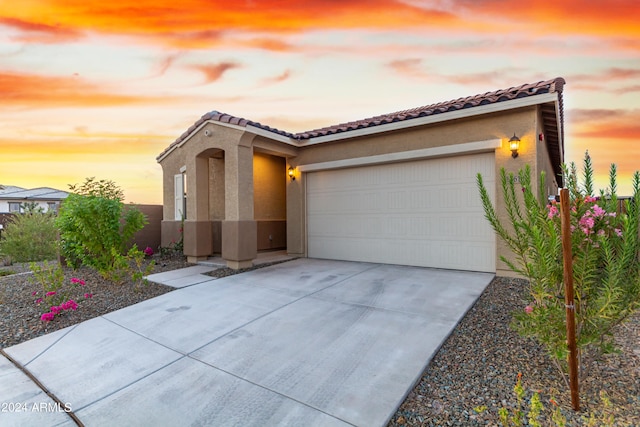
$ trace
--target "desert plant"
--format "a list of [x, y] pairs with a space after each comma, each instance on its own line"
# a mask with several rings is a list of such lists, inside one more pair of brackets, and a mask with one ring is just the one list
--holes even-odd
[[88, 178], [83, 185], [69, 186], [72, 192], [62, 205], [56, 223], [60, 229], [61, 243], [61, 250], [70, 265], [76, 267], [81, 264], [94, 268], [105, 278], [113, 278], [118, 275], [117, 271], [128, 265], [128, 260], [123, 260], [129, 250], [131, 241], [135, 233], [144, 227], [147, 222], [145, 216], [133, 206], [125, 206], [122, 201], [123, 193], [112, 181], [96, 181], [92, 178]]
[[40, 210], [36, 209], [26, 209], [24, 213], [16, 214], [10, 220], [3, 233], [3, 237], [0, 241], [0, 252], [1, 256], [9, 258], [10, 262], [24, 262], [48, 260], [52, 260], [56, 258], [57, 254], [57, 244], [58, 240], [54, 214], [50, 213], [44, 213]]
[[[78, 309], [78, 304], [73, 299], [69, 299], [68, 294], [69, 289], [64, 287], [64, 272], [58, 263], [50, 264], [45, 262], [40, 265], [31, 262], [30, 267], [33, 273], [33, 280], [42, 287], [42, 291], [33, 291], [32, 296], [36, 298], [35, 303], [45, 309], [41, 316], [41, 320], [46, 322], [51, 321], [58, 315], [66, 311], [74, 311]], [[70, 280], [70, 287], [78, 286], [85, 287], [85, 281], [75, 277]], [[94, 296], [90, 293], [85, 293], [83, 298], [88, 299]]]
[[[567, 425], [567, 419], [559, 405], [552, 395], [548, 400], [550, 407], [546, 407], [542, 402], [541, 391], [527, 392], [522, 383], [522, 374], [519, 373], [513, 391], [516, 401], [507, 406], [502, 406], [498, 411], [498, 417], [503, 427], [518, 427], [527, 425], [534, 427], [543, 426], [542, 421], [546, 421], [544, 425], [563, 427]], [[600, 391], [600, 404], [581, 417], [586, 427], [605, 426], [609, 427], [615, 425], [615, 419], [614, 415], [615, 409], [606, 392]], [[487, 414], [488, 410], [486, 406], [473, 408], [477, 414]], [[527, 403], [526, 395], [531, 395]]]
[[[609, 188], [597, 198], [593, 196], [593, 169], [588, 152], [585, 157], [582, 183], [578, 178], [575, 163], [564, 169], [564, 178], [570, 194], [573, 262], [573, 277], [576, 305], [577, 346], [581, 358], [588, 351], [607, 353], [613, 351], [612, 329], [640, 306], [639, 219], [640, 173], [636, 172], [633, 179], [634, 196], [632, 202], [627, 202], [623, 213], [617, 212], [618, 204], [615, 166], [611, 167]], [[514, 176], [501, 171], [502, 190], [509, 225], [502, 224], [479, 174], [477, 178], [486, 217], [498, 235], [514, 253], [515, 261], [501, 258], [510, 269], [529, 280], [530, 299], [525, 308], [514, 315], [513, 327], [522, 335], [536, 338], [546, 349], [562, 372], [566, 372], [567, 345], [566, 340], [564, 287], [559, 207], [553, 199], [550, 203], [542, 192], [537, 196], [533, 193], [530, 168], [526, 166], [518, 175], [522, 191], [517, 191]], [[540, 178], [540, 190], [545, 189], [543, 173]]]

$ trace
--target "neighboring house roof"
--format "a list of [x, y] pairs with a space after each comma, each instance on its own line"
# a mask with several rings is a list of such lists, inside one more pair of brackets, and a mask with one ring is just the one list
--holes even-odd
[[29, 200], [36, 201], [40, 200], [44, 201], [61, 200], [66, 198], [69, 193], [67, 192], [47, 187], [42, 187], [31, 189], [25, 189], [20, 187], [8, 186], [3, 186], [4, 190], [0, 190], [0, 199], [7, 200]]
[[291, 133], [264, 125], [260, 123], [216, 111], [212, 111], [204, 115], [190, 127], [157, 157], [158, 162], [177, 146], [187, 139], [207, 122], [217, 122], [247, 128], [249, 127], [270, 133], [274, 136], [284, 137], [294, 142], [302, 142], [317, 138], [345, 133], [344, 137], [348, 137], [350, 132], [375, 127], [392, 123], [409, 121], [415, 119], [449, 113], [509, 101], [540, 96], [546, 94], [557, 94], [559, 107], [557, 112], [554, 104], [546, 99], [542, 100], [542, 113], [546, 139], [553, 164], [561, 165], [564, 150], [563, 107], [562, 93], [565, 80], [561, 77], [550, 80], [537, 82], [458, 99], [386, 114], [364, 119], [297, 133]]
[[0, 183], [0, 195], [7, 193], [18, 191], [25, 190], [24, 188], [15, 186], [7, 185], [1, 185]]

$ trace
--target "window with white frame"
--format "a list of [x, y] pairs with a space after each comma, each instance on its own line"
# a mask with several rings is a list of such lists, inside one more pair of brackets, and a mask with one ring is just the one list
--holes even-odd
[[17, 202], [9, 202], [9, 212], [12, 213], [20, 213], [21, 211], [21, 203]]
[[182, 173], [174, 175], [174, 220], [181, 220], [186, 219], [187, 215], [186, 210], [186, 173]]

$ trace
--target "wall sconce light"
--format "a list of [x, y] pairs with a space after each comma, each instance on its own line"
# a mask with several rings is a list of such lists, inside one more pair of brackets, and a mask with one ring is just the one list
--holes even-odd
[[295, 171], [293, 167], [289, 167], [288, 170], [288, 176], [292, 179], [290, 180], [295, 181]]
[[509, 141], [509, 146], [512, 153], [512, 157], [514, 158], [518, 157], [518, 152], [520, 141], [520, 140], [516, 135], [514, 132], [513, 138], [512, 136]]

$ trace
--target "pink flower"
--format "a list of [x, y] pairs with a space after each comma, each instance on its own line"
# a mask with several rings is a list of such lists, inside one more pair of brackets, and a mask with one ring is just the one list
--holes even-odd
[[549, 207], [549, 209], [548, 218], [551, 219], [558, 215], [559, 215], [559, 211], [557, 207], [553, 205]]
[[33, 291], [35, 292], [32, 292], [32, 296], [35, 296], [37, 293], [37, 291]]
[[527, 314], [531, 314], [533, 311], [534, 310], [532, 306], [529, 305], [524, 308], [526, 309], [524, 309]]
[[603, 217], [606, 213], [607, 212], [598, 205], [594, 205], [592, 209], [596, 217]]
[[620, 229], [616, 228], [615, 227], [614, 231], [618, 237], [622, 237], [622, 233]]
[[152, 256], [154, 252], [152, 248], [148, 246], [143, 251], [146, 256]]
[[51, 321], [55, 318], [55, 314], [53, 312], [50, 312], [42, 314], [41, 319], [42, 321], [46, 321], [47, 322]]
[[51, 291], [49, 292], [48, 292], [45, 294], [47, 297], [56, 295], [56, 292], [55, 291]]
[[60, 306], [51, 306], [50, 309], [51, 313], [56, 314], [58, 314], [63, 311], [63, 308]]
[[579, 220], [579, 224], [582, 231], [587, 235], [591, 234], [593, 228], [595, 224], [594, 218], [588, 212]]
[[69, 300], [61, 305], [62, 309], [67, 310], [76, 310], [78, 306], [76, 302], [73, 300]]
[[71, 278], [71, 282], [75, 284], [80, 284], [81, 286], [85, 286], [85, 281], [81, 279], [77, 278], [73, 277], [75, 278]]
[[43, 299], [42, 298], [38, 298], [35, 302], [37, 304], [39, 304], [43, 302]]
[[604, 236], [606, 234], [604, 230], [603, 231], [602, 229], [598, 231], [597, 234], [599, 236]]
[[92, 296], [92, 293], [85, 293], [84, 296], [85, 299], [89, 299], [92, 298], [93, 294]]
[[586, 196], [584, 201], [586, 202], [584, 203], [592, 203], [596, 201], [597, 199], [594, 197], [590, 196]]
[[522, 190], [523, 194], [526, 190], [526, 187], [523, 186], [521, 190]]

